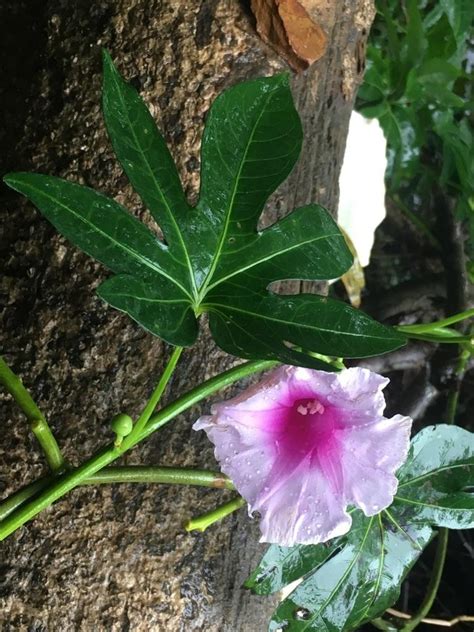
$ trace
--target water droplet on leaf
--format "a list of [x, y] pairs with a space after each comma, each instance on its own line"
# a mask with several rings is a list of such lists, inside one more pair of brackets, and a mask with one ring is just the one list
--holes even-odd
[[299, 620], [308, 620], [310, 616], [310, 612], [307, 608], [299, 607], [295, 612], [295, 618]]

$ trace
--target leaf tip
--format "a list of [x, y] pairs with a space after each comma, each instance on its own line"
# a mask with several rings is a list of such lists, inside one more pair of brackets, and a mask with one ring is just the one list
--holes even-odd
[[22, 176], [26, 175], [20, 172], [10, 172], [3, 176], [3, 182], [9, 187], [13, 189], [17, 190], [17, 184], [22, 181]]
[[112, 58], [110, 52], [105, 47], [101, 49], [102, 55], [102, 59], [104, 67], [109, 66], [114, 66]]

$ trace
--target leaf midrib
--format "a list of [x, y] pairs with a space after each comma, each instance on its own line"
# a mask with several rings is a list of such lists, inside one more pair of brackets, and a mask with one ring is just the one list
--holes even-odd
[[[138, 252], [130, 248], [125, 244], [115, 240], [112, 236], [108, 234], [94, 224], [84, 216], [77, 213], [69, 206], [63, 203], [58, 199], [31, 184], [24, 182], [18, 182], [24, 187], [48, 199], [54, 204], [59, 206], [64, 209], [86, 225], [116, 246], [134, 257], [138, 262], [142, 263], [154, 271], [171, 281], [184, 293], [191, 299], [188, 291], [175, 279], [167, 274], [151, 260], [145, 257]], [[10, 182], [14, 183], [16, 179], [11, 179]]]
[[401, 481], [398, 486], [399, 489], [408, 486], [430, 477], [437, 475], [441, 473], [449, 470], [453, 470], [457, 468], [469, 466], [474, 466], [474, 464], [472, 461], [472, 457], [469, 457], [470, 461], [467, 462], [457, 463], [453, 465], [449, 465], [443, 466], [425, 473], [414, 478], [407, 480]]
[[365, 544], [372, 527], [374, 516], [372, 516], [369, 521], [363, 538], [359, 546], [356, 551], [356, 554], [344, 573], [330, 594], [321, 606], [317, 612], [316, 612], [308, 619], [306, 624], [301, 628], [301, 632], [307, 629], [309, 625], [313, 623], [316, 618], [321, 616], [321, 612], [325, 610], [327, 606], [332, 600], [334, 596], [348, 576], [364, 550]]
[[[145, 165], [160, 196], [164, 205], [170, 220], [174, 227], [183, 251], [185, 257], [194, 297], [197, 297], [197, 289], [194, 274], [186, 244], [178, 224], [175, 219], [167, 200], [163, 193], [155, 176], [152, 168], [141, 145], [138, 141], [125, 101], [118, 79], [118, 74], [114, 67], [111, 74], [122, 104], [123, 110], [126, 114], [126, 118], [137, 148], [144, 161]], [[188, 291], [186, 294], [192, 299]]]
[[[235, 270], [226, 276], [219, 278], [207, 287], [207, 292], [209, 292], [215, 287], [221, 284], [231, 278], [242, 273], [243, 273], [252, 268], [260, 265], [274, 258], [292, 251], [293, 250], [318, 241], [324, 239], [328, 239], [332, 237], [337, 237], [343, 239], [342, 235], [339, 233], [331, 233], [309, 239], [293, 245], [285, 249], [282, 249], [272, 253], [268, 256], [257, 260], [244, 267]], [[256, 242], [251, 246], [258, 247], [258, 243]]]
[[257, 128], [271, 98], [276, 90], [272, 89], [265, 100], [263, 105], [253, 126], [244, 153], [240, 162], [238, 170], [234, 180], [234, 184], [229, 204], [226, 210], [225, 220], [220, 239], [212, 260], [209, 270], [200, 288], [198, 301], [201, 302], [206, 294], [210, 282], [213, 276], [221, 255], [225, 240], [227, 236], [231, 216], [244, 164], [245, 164], [248, 152], [251, 145]]
[[[295, 325], [300, 328], [305, 329], [314, 330], [327, 333], [339, 333], [334, 330], [300, 323], [295, 323], [291, 321], [286, 321], [263, 314], [256, 313], [248, 310], [244, 310], [231, 305], [224, 305], [217, 303], [209, 303], [205, 306], [211, 311], [209, 308], [215, 307], [238, 312], [251, 316], [285, 325]], [[387, 336], [377, 336], [365, 334], [361, 334], [350, 332], [344, 332], [346, 336], [369, 338], [379, 340], [387, 340]], [[219, 310], [214, 310], [219, 313]]]
[[[417, 501], [412, 499], [406, 498], [396, 495], [393, 499], [402, 503], [412, 505], [424, 507], [431, 509], [443, 510], [453, 512], [461, 512], [463, 513], [467, 511], [466, 508], [458, 507], [447, 507], [440, 505], [438, 505], [423, 501]], [[454, 493], [466, 493], [461, 491], [460, 491]], [[473, 495], [467, 494], [470, 498]]]

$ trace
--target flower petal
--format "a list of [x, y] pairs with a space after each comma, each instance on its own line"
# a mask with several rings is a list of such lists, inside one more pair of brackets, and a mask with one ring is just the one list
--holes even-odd
[[215, 447], [214, 453], [216, 460], [220, 463], [221, 469], [232, 481], [239, 492], [251, 506], [255, 503], [262, 487], [262, 482], [270, 473], [274, 460], [273, 450], [266, 443], [256, 439], [258, 430], [252, 433], [251, 429], [240, 425], [235, 425], [231, 422], [226, 424], [222, 423], [217, 424], [213, 421], [213, 417], [203, 416], [192, 427], [196, 430], [205, 430], [208, 437]]
[[412, 423], [411, 418], [397, 415], [389, 419], [384, 418], [376, 422], [351, 428], [345, 431], [346, 436], [342, 442], [343, 448], [342, 462], [344, 483], [345, 497], [348, 504], [354, 504], [362, 509], [366, 516], [374, 515], [391, 504], [399, 483], [394, 474], [405, 460], [408, 452], [410, 432]]
[[333, 405], [345, 413], [345, 424], [349, 426], [381, 418], [386, 404], [382, 391], [390, 380], [367, 369], [359, 367], [354, 367], [340, 372], [335, 380], [329, 400]]
[[261, 514], [260, 528], [262, 533], [261, 542], [277, 543], [283, 546], [292, 546], [296, 544], [315, 544], [326, 541], [349, 531], [352, 521], [344, 506], [342, 499], [334, 495], [327, 480], [320, 471], [311, 468], [308, 462], [304, 462], [276, 488], [269, 488], [269, 492], [256, 502], [252, 508]]
[[236, 488], [249, 504], [249, 513], [258, 511], [261, 516], [262, 541], [288, 546], [296, 544], [315, 544], [346, 533], [350, 529], [351, 519], [346, 506], [354, 505], [362, 509], [366, 515], [374, 515], [392, 502], [398, 484], [395, 474], [408, 453], [411, 419], [398, 415], [389, 420], [383, 417], [385, 402], [382, 391], [389, 380], [366, 369], [352, 368], [336, 374], [297, 367], [280, 367], [268, 375], [258, 384], [251, 387], [233, 399], [212, 406], [212, 415], [201, 417], [194, 425], [195, 430], [203, 429], [215, 446], [215, 454], [223, 472], [231, 478]]

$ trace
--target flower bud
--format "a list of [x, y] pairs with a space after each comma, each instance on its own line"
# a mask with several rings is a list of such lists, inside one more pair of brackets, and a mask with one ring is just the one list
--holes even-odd
[[111, 421], [111, 427], [116, 435], [116, 439], [115, 443], [116, 447], [120, 446], [124, 437], [128, 436], [132, 432], [133, 426], [133, 422], [132, 418], [128, 414], [120, 413], [114, 417]]

